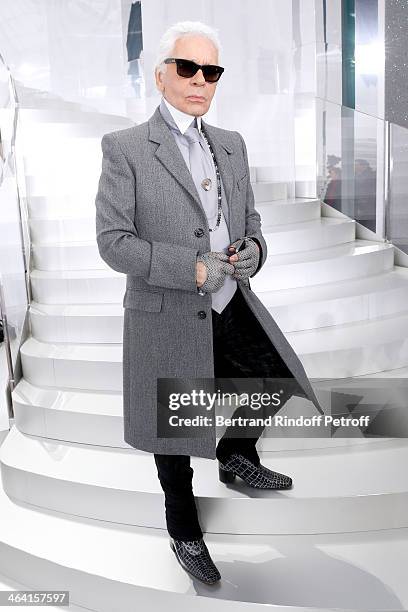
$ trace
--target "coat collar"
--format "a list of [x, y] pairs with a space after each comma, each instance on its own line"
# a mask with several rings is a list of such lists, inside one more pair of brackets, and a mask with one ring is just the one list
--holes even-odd
[[[183, 157], [169, 128], [163, 118], [160, 111], [159, 105], [148, 121], [149, 134], [148, 139], [159, 144], [155, 152], [156, 156], [180, 184], [189, 193], [205, 215], [205, 212], [191, 174], [188, 169]], [[230, 157], [234, 153], [234, 149], [225, 142], [225, 138], [216, 127], [208, 124], [202, 118], [202, 126], [214, 151], [223, 182], [228, 204], [231, 220], [231, 195], [234, 179], [234, 172]]]

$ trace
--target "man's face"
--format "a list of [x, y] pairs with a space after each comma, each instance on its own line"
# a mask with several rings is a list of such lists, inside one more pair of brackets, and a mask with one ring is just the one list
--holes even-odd
[[[167, 64], [167, 69], [165, 73], [155, 72], [156, 83], [158, 88], [169, 103], [178, 109], [193, 116], [200, 116], [207, 113], [214, 95], [217, 83], [210, 83], [205, 81], [201, 69], [191, 78], [180, 77], [177, 73], [176, 63]], [[218, 53], [212, 42], [207, 37], [191, 35], [178, 38], [170, 57], [192, 60], [201, 65], [208, 64], [218, 64]]]

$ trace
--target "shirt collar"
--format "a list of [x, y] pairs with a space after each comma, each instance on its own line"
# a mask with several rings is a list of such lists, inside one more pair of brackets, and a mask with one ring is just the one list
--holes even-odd
[[[182, 111], [176, 108], [168, 102], [164, 96], [162, 98], [178, 127], [182, 135], [186, 131], [191, 124], [194, 118], [193, 116]], [[201, 116], [197, 116], [197, 123], [199, 131], [201, 130]]]

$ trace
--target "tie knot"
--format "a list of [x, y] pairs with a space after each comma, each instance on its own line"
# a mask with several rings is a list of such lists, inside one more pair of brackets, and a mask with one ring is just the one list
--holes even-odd
[[195, 127], [195, 119], [194, 121], [184, 133], [184, 135], [189, 143], [190, 144], [201, 141], [200, 140], [200, 135], [197, 127]]

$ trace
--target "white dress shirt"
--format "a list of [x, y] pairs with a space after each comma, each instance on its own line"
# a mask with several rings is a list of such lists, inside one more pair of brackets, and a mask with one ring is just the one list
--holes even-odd
[[[163, 100], [177, 125], [177, 126], [182, 134], [186, 131], [191, 124], [194, 118], [195, 117], [182, 111], [176, 108], [168, 102], [163, 95]], [[201, 116], [197, 116], [198, 129], [201, 130]]]

